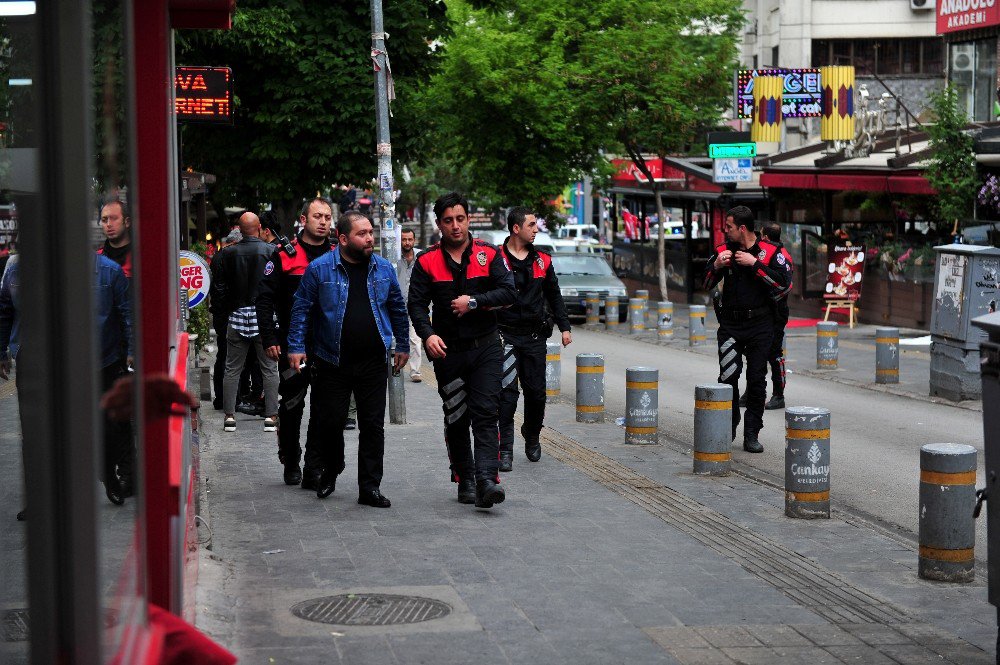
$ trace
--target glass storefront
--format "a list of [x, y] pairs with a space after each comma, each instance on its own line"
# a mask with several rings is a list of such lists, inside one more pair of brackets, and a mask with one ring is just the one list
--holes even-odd
[[959, 103], [971, 121], [988, 121], [994, 119], [993, 111], [997, 87], [997, 37], [973, 41], [953, 42], [948, 45], [948, 81], [958, 92]]

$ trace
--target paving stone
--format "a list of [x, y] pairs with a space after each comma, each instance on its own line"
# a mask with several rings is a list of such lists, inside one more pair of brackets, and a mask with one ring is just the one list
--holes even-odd
[[745, 628], [741, 626], [703, 626], [694, 628], [696, 632], [714, 647], [760, 647], [764, 644], [758, 640]]
[[824, 650], [828, 652], [840, 660], [844, 663], [859, 665], [898, 665], [897, 662], [883, 654], [876, 649], [867, 645], [843, 645], [839, 646], [825, 646]]
[[810, 646], [812, 643], [801, 634], [791, 627], [782, 625], [749, 625], [744, 627], [752, 636], [764, 645], [773, 647], [796, 646]]
[[905, 644], [911, 644], [912, 640], [890, 626], [874, 624], [841, 624], [845, 630], [869, 645], [875, 646]]
[[831, 665], [839, 662], [834, 656], [817, 647], [728, 647], [722, 649], [723, 653], [742, 665], [801, 665], [805, 663], [812, 665]]
[[695, 648], [680, 648], [678, 649], [672, 649], [668, 652], [676, 658], [681, 665], [735, 665], [736, 661], [733, 660], [723, 652], [715, 649]]
[[713, 646], [696, 630], [683, 626], [646, 627], [644, 631], [652, 639], [663, 647], [672, 651], [678, 649], [707, 649]]

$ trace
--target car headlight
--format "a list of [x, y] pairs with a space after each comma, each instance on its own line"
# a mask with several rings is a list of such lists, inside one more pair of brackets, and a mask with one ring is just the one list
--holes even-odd
[[627, 295], [626, 289], [624, 288], [609, 289], [609, 295], [617, 297], [623, 297]]
[[571, 288], [560, 288], [561, 295], [565, 297], [568, 296], [578, 296], [579, 294], [577, 289]]

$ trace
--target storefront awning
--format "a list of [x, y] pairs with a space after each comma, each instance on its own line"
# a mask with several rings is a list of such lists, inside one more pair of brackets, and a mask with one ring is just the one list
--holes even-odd
[[761, 187], [799, 189], [813, 189], [843, 191], [887, 192], [905, 194], [918, 194], [931, 195], [937, 193], [922, 175], [851, 174], [821, 173], [772, 173], [763, 173], [760, 178]]

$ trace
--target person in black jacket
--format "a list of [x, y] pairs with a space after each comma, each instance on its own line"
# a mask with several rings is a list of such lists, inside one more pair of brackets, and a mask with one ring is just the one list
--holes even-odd
[[[451, 462], [452, 480], [458, 484], [458, 500], [485, 509], [503, 501], [506, 495], [499, 484], [498, 417], [502, 351], [494, 309], [514, 304], [517, 295], [512, 275], [499, 250], [490, 244], [471, 238], [469, 232], [468, 201], [460, 194], [452, 192], [437, 199], [434, 209], [442, 241], [418, 255], [412, 271], [408, 299], [408, 308], [414, 328], [424, 343], [428, 356], [433, 362], [444, 410], [446, 444]], [[475, 440], [474, 454], [470, 449], [469, 424]], [[433, 302], [433, 323], [428, 309]]]
[[567, 346], [572, 342], [571, 328], [550, 255], [536, 250], [533, 245], [538, 229], [537, 217], [528, 208], [517, 206], [508, 211], [507, 220], [510, 235], [500, 248], [513, 274], [518, 297], [514, 305], [497, 313], [499, 327], [504, 341], [504, 356], [499, 425], [500, 435], [500, 471], [511, 471], [513, 457], [514, 419], [518, 398], [518, 382], [524, 392], [524, 420], [521, 430], [525, 443], [525, 454], [530, 461], [537, 462], [541, 455], [539, 435], [543, 424], [545, 408], [545, 369], [546, 341], [551, 333], [546, 307], [546, 302], [559, 329], [563, 346]]
[[287, 336], [294, 294], [309, 263], [331, 251], [332, 206], [329, 200], [318, 197], [304, 203], [300, 218], [303, 227], [301, 233], [287, 245], [280, 245], [270, 258], [276, 269], [262, 279], [256, 305], [258, 324], [263, 345], [268, 356], [279, 363], [279, 401], [278, 457], [284, 468], [284, 482], [288, 485], [300, 484], [303, 489], [317, 490], [322, 461], [317, 451], [311, 450], [307, 443], [304, 467], [300, 472], [299, 463], [302, 453], [300, 442], [300, 430], [310, 379], [309, 367], [303, 368], [298, 372], [290, 366], [287, 356]]

